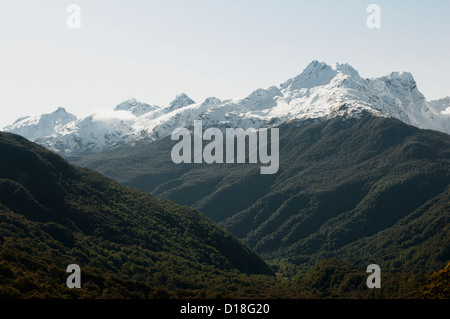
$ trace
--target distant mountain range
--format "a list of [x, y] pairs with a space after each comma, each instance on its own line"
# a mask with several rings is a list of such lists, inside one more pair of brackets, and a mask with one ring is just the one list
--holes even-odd
[[[5, 247], [0, 265], [0, 280], [9, 284], [0, 294], [10, 296], [17, 289], [31, 297], [30, 283], [38, 280], [32, 273], [37, 268], [53, 274], [52, 260], [62, 265], [74, 259], [83, 261], [88, 266], [94, 297], [109, 296], [104, 283], [119, 280], [119, 297], [140, 291], [139, 296], [196, 294], [200, 288], [214, 294], [223, 289], [230, 296], [296, 296], [417, 297], [428, 273], [435, 270], [437, 281], [426, 287], [428, 296], [449, 295], [444, 289], [450, 257], [450, 97], [428, 102], [419, 91], [412, 75], [406, 72], [395, 72], [380, 78], [364, 79], [348, 64], [329, 65], [314, 61], [299, 75], [277, 86], [256, 90], [244, 99], [224, 100], [212, 97], [197, 104], [185, 94], [180, 94], [167, 106], [156, 106], [130, 99], [118, 105], [114, 110], [97, 111], [81, 120], [61, 108], [50, 114], [21, 118], [3, 130], [24, 136], [41, 146], [9, 133], [0, 133], [0, 246]], [[279, 131], [279, 171], [274, 175], [260, 175], [260, 164], [174, 164], [170, 155], [175, 142], [169, 136], [178, 127], [192, 128], [194, 120], [202, 120], [204, 128], [248, 128], [277, 127]], [[364, 273], [358, 271], [373, 263], [380, 265], [389, 288], [370, 293], [364, 285]], [[49, 150], [58, 153], [72, 164], [95, 170], [123, 185], [118, 184], [90, 170], [74, 167]], [[34, 263], [29, 261], [40, 254], [44, 246], [48, 253]], [[274, 278], [273, 272], [295, 281]], [[132, 287], [135, 278], [145, 286]], [[27, 273], [27, 280], [15, 274]], [[152, 276], [142, 276], [149, 268]], [[153, 286], [166, 289], [159, 292]], [[55, 276], [50, 280], [58, 285]], [[141, 189], [144, 193], [125, 186]]]
[[158, 197], [167, 198], [179, 204], [194, 207], [243, 240], [267, 260], [283, 260], [306, 268], [325, 258], [338, 258], [361, 267], [372, 262], [392, 271], [425, 272], [431, 269], [443, 268], [450, 258], [450, 135], [436, 131], [419, 129], [392, 118], [378, 117], [368, 113], [357, 119], [346, 119], [339, 117], [317, 123], [301, 124], [293, 122], [280, 125], [280, 165], [278, 173], [273, 175], [259, 175], [259, 164], [174, 164], [170, 158], [170, 150], [176, 142], [167, 137], [149, 144], [143, 143], [132, 146], [127, 145], [95, 154], [67, 156], [68, 160], [77, 165], [89, 167], [123, 184], [142, 189]]
[[12, 124], [5, 127], [3, 131], [12, 132], [23, 136], [61, 154], [81, 154], [94, 153], [126, 144], [132, 144], [140, 140], [151, 141], [170, 135], [175, 128], [192, 126], [192, 121], [202, 119], [204, 127], [229, 127], [254, 128], [276, 126], [289, 121], [322, 121], [338, 116], [346, 118], [360, 118], [364, 111], [376, 116], [392, 117], [417, 127], [450, 133], [450, 98], [427, 102], [425, 98], [419, 91], [412, 75], [407, 72], [395, 72], [383, 77], [371, 79], [361, 78], [356, 70], [347, 64], [338, 64], [330, 65], [313, 61], [301, 74], [277, 86], [256, 90], [244, 99], [234, 99], [222, 100], [211, 96], [201, 103], [196, 103], [185, 94], [180, 94], [168, 106], [162, 107], [139, 102], [133, 98], [118, 105], [113, 111], [97, 111], [84, 118], [78, 119], [61, 108], [50, 114], [44, 114], [33, 118], [27, 117], [19, 119]]

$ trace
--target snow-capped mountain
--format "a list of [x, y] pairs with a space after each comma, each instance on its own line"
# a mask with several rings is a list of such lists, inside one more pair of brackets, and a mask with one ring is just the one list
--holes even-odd
[[41, 137], [34, 141], [53, 151], [69, 154], [87, 153], [98, 152], [104, 149], [132, 141], [134, 137], [132, 126], [136, 118], [131, 112], [120, 110], [121, 111], [101, 110], [82, 119], [68, 123], [67, 125], [60, 129], [55, 131], [53, 134]]
[[158, 106], [152, 106], [148, 104], [140, 102], [139, 102], [134, 98], [132, 98], [128, 100], [117, 105], [114, 111], [126, 111], [130, 112], [134, 115], [136, 116], [140, 116], [151, 111], [155, 110], [159, 108]]
[[14, 131], [10, 128], [24, 120], [22, 119], [4, 130], [15, 132], [35, 141], [54, 151], [65, 153], [81, 153], [96, 152], [140, 139], [153, 140], [168, 136], [176, 127], [190, 127], [194, 120], [203, 120], [203, 127], [224, 127], [257, 128], [278, 125], [284, 122], [293, 120], [300, 121], [310, 120], [319, 121], [338, 116], [346, 118], [359, 118], [365, 111], [377, 116], [392, 117], [420, 128], [429, 129], [450, 133], [450, 98], [427, 102], [425, 98], [418, 90], [413, 76], [407, 72], [395, 72], [379, 78], [365, 79], [360, 77], [357, 71], [348, 64], [340, 64], [328, 65], [313, 60], [301, 74], [279, 85], [254, 91], [247, 98], [222, 100], [211, 97], [200, 103], [196, 103], [185, 94], [180, 94], [166, 107], [151, 105], [131, 99], [120, 104], [112, 111], [99, 111], [83, 119], [70, 121], [63, 126], [53, 126], [29, 136], [25, 123], [21, 124], [22, 131]]
[[170, 103], [168, 109], [167, 107], [167, 112], [170, 112], [175, 110], [180, 109], [186, 106], [194, 104], [195, 102], [191, 99], [184, 93], [180, 93], [182, 94], [177, 95], [175, 99]]
[[357, 71], [347, 64], [336, 64], [332, 66], [314, 61], [298, 76], [287, 81], [278, 86], [273, 86], [266, 89], [258, 89], [245, 98], [237, 100], [220, 100], [216, 98], [208, 98], [202, 103], [189, 105], [172, 112], [156, 117], [150, 114], [146, 114], [136, 120], [134, 127], [147, 138], [158, 138], [169, 135], [175, 127], [189, 127], [195, 119], [202, 119], [204, 127], [214, 126], [227, 127], [257, 128], [269, 125], [277, 125], [290, 120], [324, 120], [335, 116], [352, 117], [360, 117], [365, 110], [377, 116], [387, 116], [396, 118], [404, 122], [418, 127], [450, 133], [450, 117], [429, 107], [423, 95], [418, 91], [416, 83], [411, 74], [406, 72], [394, 72], [384, 77], [372, 79], [364, 79], [360, 77]]
[[450, 97], [446, 97], [438, 100], [435, 100], [427, 102], [427, 106], [430, 108], [433, 113], [438, 114], [450, 114]]
[[446, 97], [438, 100], [427, 101], [426, 104], [429, 109], [431, 113], [432, 121], [435, 122], [438, 127], [436, 130], [444, 132], [450, 134], [450, 97]]
[[76, 116], [67, 112], [64, 108], [59, 107], [58, 109], [53, 112], [49, 114], [44, 114], [33, 117], [28, 116], [17, 119], [14, 123], [5, 127], [3, 131], [11, 132], [25, 137], [30, 140], [34, 141], [39, 138], [44, 136], [48, 136], [52, 134], [62, 128], [67, 124], [73, 122], [77, 120]]

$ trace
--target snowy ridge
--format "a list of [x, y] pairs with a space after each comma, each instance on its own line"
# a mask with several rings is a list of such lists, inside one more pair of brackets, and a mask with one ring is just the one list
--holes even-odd
[[203, 127], [227, 127], [256, 128], [274, 126], [293, 120], [300, 121], [311, 120], [320, 121], [339, 116], [346, 118], [359, 118], [365, 111], [377, 116], [392, 117], [420, 128], [429, 129], [450, 133], [450, 98], [427, 102], [425, 98], [418, 90], [413, 76], [407, 72], [393, 72], [383, 77], [368, 79], [361, 78], [356, 70], [348, 64], [340, 64], [328, 65], [313, 60], [301, 74], [277, 86], [272, 86], [266, 89], [257, 89], [244, 99], [235, 99], [221, 100], [212, 96], [201, 103], [196, 103], [185, 94], [180, 94], [166, 107], [151, 105], [131, 99], [120, 104], [113, 110], [102, 110], [82, 119], [63, 117], [52, 122], [46, 127], [41, 123], [42, 129], [36, 129], [35, 123], [48, 115], [43, 115], [38, 119], [20, 119], [4, 130], [17, 133], [37, 142], [54, 151], [65, 153], [90, 153], [143, 139], [151, 141], [170, 135], [176, 127], [191, 127], [194, 120], [203, 120]]
[[140, 102], [139, 102], [134, 98], [132, 98], [128, 100], [121, 103], [121, 104], [117, 105], [114, 111], [126, 111], [130, 112], [134, 115], [136, 116], [140, 116], [151, 111], [158, 109], [158, 106], [152, 106], [148, 104]]
[[167, 112], [170, 112], [184, 107], [196, 103], [191, 99], [184, 93], [181, 94], [177, 95], [176, 97], [169, 105]]
[[64, 108], [59, 107], [58, 109], [51, 113], [47, 114], [43, 114], [38, 116], [32, 117], [26, 116], [18, 119], [12, 124], [7, 126], [2, 130], [5, 131], [15, 133], [24, 136], [30, 140], [34, 141], [39, 138], [44, 136], [48, 136], [61, 129], [66, 125], [77, 120], [76, 116], [67, 112]]

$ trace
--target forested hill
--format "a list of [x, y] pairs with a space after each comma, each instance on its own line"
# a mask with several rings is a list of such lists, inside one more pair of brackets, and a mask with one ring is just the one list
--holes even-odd
[[170, 150], [176, 142], [169, 139], [154, 142], [146, 146], [126, 147], [97, 154], [70, 158], [74, 162], [94, 169], [122, 183], [146, 190], [154, 195], [196, 208], [243, 240], [266, 259], [283, 259], [298, 265], [310, 267], [322, 259], [332, 257], [342, 259], [361, 267], [375, 261], [384, 269], [422, 273], [443, 268], [450, 259], [450, 136], [444, 133], [419, 129], [391, 118], [376, 117], [366, 114], [360, 120], [337, 117], [320, 123], [293, 122], [280, 125], [280, 166], [277, 175], [260, 175], [260, 164], [174, 164], [170, 158]]
[[[368, 298], [447, 298], [448, 267], [429, 277], [428, 273], [414, 274], [399, 267], [383, 268], [383, 289], [370, 290], [365, 285], [366, 275], [364, 267], [352, 265], [349, 260], [365, 262], [367, 257], [378, 262], [385, 258], [396, 266], [407, 260], [410, 267], [442, 264], [448, 254], [448, 199], [443, 192], [420, 209], [404, 218], [386, 231], [377, 233], [378, 238], [356, 241], [353, 247], [347, 244], [349, 255], [341, 254], [346, 261], [331, 259], [319, 261], [304, 274], [299, 273], [289, 279], [273, 275], [272, 270], [254, 253], [233, 236], [196, 211], [121, 185], [87, 169], [73, 167], [60, 157], [16, 135], [0, 133], [0, 298], [118, 298]], [[82, 268], [82, 289], [67, 289], [67, 265], [76, 263]], [[282, 260], [278, 270], [284, 271]]]
[[[223, 287], [223, 282], [244, 280], [248, 274], [262, 274], [272, 276], [273, 272], [259, 257], [235, 237], [193, 209], [177, 205], [167, 200], [158, 199], [146, 193], [119, 184], [91, 170], [73, 167], [60, 157], [19, 136], [7, 133], [0, 134], [0, 295], [24, 297], [101, 297], [151, 297], [153, 293], [163, 295], [176, 292], [190, 294], [200, 290], [209, 290], [227, 294], [227, 288]], [[66, 286], [66, 269], [69, 264], [77, 264], [81, 267], [84, 289], [69, 290]]]

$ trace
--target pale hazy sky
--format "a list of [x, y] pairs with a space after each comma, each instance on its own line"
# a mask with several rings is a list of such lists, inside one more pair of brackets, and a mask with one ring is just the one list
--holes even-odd
[[[221, 98], [237, 98], [246, 96], [256, 89], [277, 85], [298, 74], [313, 60], [329, 63], [349, 63], [364, 77], [378, 77], [394, 71], [410, 71], [415, 78], [420, 91], [430, 100], [450, 96], [450, 0], [415, 1], [397, 0], [316, 0], [312, 1], [290, 0], [81, 0], [0, 0], [0, 128], [21, 116], [50, 112], [60, 106], [77, 115], [83, 115], [95, 109], [113, 108], [121, 102], [132, 97], [151, 104], [166, 105], [179, 93], [184, 92], [199, 103], [211, 95]], [[368, 29], [366, 7], [373, 2], [381, 7], [381, 29]], [[65, 10], [72, 3], [81, 7], [81, 29], [69, 29], [65, 23], [69, 15]]]

